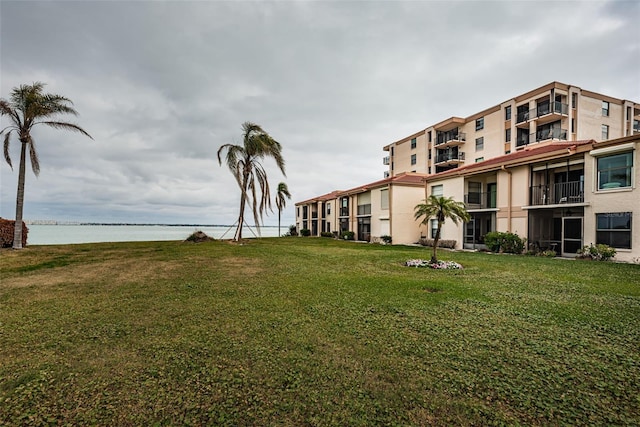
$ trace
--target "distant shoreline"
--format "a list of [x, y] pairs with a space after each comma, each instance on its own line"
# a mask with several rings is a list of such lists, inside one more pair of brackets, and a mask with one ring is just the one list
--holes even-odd
[[[49, 225], [72, 226], [153, 226], [176, 227], [237, 227], [237, 225], [219, 224], [194, 224], [186, 223], [182, 224], [158, 223], [125, 223], [103, 222], [77, 222], [55, 221], [36, 221], [25, 221], [25, 225]], [[277, 228], [277, 225], [261, 225], [260, 228]], [[249, 227], [255, 227], [255, 225], [249, 225]]]

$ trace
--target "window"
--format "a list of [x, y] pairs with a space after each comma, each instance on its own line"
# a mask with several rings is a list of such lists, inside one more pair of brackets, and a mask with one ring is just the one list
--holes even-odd
[[571, 120], [571, 132], [573, 133], [577, 132], [575, 130], [575, 120], [573, 117]]
[[505, 106], [505, 121], [507, 121], [511, 119], [511, 106], [507, 106], [506, 108]]
[[416, 154], [412, 154], [411, 157], [411, 165], [415, 165], [417, 162], [417, 158]]
[[480, 117], [482, 118], [476, 119], [476, 131], [482, 130], [484, 127], [484, 117]]
[[484, 157], [478, 157], [480, 158], [476, 158], [475, 160], [476, 164], [478, 162], [484, 161]]
[[510, 142], [511, 140], [511, 129], [509, 128], [510, 129], [505, 129], [505, 142]]
[[441, 184], [439, 185], [433, 185], [431, 188], [431, 195], [436, 196], [438, 197], [443, 196], [443, 185]]
[[572, 93], [571, 96], [571, 103], [572, 109], [576, 109], [577, 105], [577, 93]]
[[394, 156], [394, 147], [392, 146], [390, 150], [391, 157], [392, 156]]
[[433, 173], [431, 171], [431, 167], [428, 167], [428, 174], [429, 174]]
[[428, 142], [432, 142], [432, 132], [430, 131], [428, 131]]
[[484, 138], [482, 137], [478, 138], [477, 138], [475, 142], [475, 147], [476, 151], [482, 151], [484, 147]]
[[606, 213], [596, 214], [596, 244], [605, 244], [615, 248], [626, 249], [631, 249], [631, 234], [632, 212], [625, 212], [621, 213]]
[[631, 180], [633, 172], [633, 152], [626, 152], [597, 158], [598, 186], [598, 190], [626, 187], [631, 187]]
[[387, 189], [383, 189], [380, 191], [381, 201], [381, 210], [388, 210], [389, 208], [389, 190]]
[[331, 214], [331, 204], [330, 202], [326, 204], [326, 211], [328, 215]]
[[431, 230], [431, 238], [434, 239], [435, 239], [437, 233], [438, 223], [437, 219], [432, 219], [430, 220]]
[[432, 158], [432, 152], [430, 149], [428, 152], [428, 159], [431, 160]]
[[605, 101], [602, 101], [602, 116], [604, 116], [608, 117], [609, 115], [609, 102]]
[[300, 209], [298, 206], [296, 209], [296, 216], [299, 217], [300, 217]]
[[411, 149], [415, 149], [417, 145], [417, 143], [416, 138], [412, 138], [411, 141]]
[[609, 126], [607, 125], [602, 125], [601, 130], [602, 128], [602, 140], [606, 140], [609, 139]]

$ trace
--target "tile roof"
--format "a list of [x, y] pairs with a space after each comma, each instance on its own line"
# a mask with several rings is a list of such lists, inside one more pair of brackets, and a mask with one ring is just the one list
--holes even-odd
[[543, 156], [550, 157], [556, 152], [560, 153], [575, 149], [580, 146], [586, 146], [594, 144], [595, 140], [584, 140], [580, 141], [575, 141], [555, 142], [539, 146], [533, 146], [498, 157], [452, 169], [428, 176], [428, 179], [437, 179], [441, 177], [447, 177], [453, 175], [463, 174], [479, 170], [483, 170], [504, 165], [516, 164], [531, 158]]

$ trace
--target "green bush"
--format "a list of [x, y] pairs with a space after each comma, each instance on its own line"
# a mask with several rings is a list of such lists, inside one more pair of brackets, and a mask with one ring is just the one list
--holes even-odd
[[485, 244], [490, 251], [495, 252], [505, 253], [522, 254], [525, 248], [525, 243], [526, 239], [520, 238], [517, 234], [509, 232], [499, 232], [496, 231], [487, 233], [484, 237]]
[[384, 235], [379, 237], [385, 244], [391, 244], [392, 242], [392, 237], [389, 235]]
[[285, 234], [285, 236], [297, 236], [298, 234], [296, 225], [291, 225], [290, 224], [288, 233]]
[[341, 238], [345, 240], [354, 240], [355, 234], [353, 231], [343, 231], [341, 234]]
[[334, 237], [333, 233], [329, 232], [321, 232], [321, 237], [326, 237], [330, 238]]
[[595, 245], [591, 244], [590, 245], [586, 245], [577, 251], [578, 258], [584, 259], [588, 259], [600, 261], [608, 261], [616, 255], [616, 249], [609, 246], [605, 244], [599, 244]]
[[310, 236], [311, 234], [310, 230], [305, 228], [300, 230], [300, 235], [304, 237]]
[[[456, 240], [452, 240], [440, 239], [438, 242], [438, 247], [450, 249], [455, 249], [456, 244], [457, 242]], [[421, 238], [418, 242], [420, 245], [424, 246], [433, 247], [434, 245], [434, 240], [432, 239]]]

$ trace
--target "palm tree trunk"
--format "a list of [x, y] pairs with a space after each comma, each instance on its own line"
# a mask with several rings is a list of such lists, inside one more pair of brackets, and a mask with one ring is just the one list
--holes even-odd
[[243, 172], [243, 177], [241, 197], [240, 210], [238, 221], [238, 227], [236, 231], [234, 239], [239, 242], [242, 238], [242, 231], [244, 220], [244, 212], [248, 195], [249, 173], [246, 169]]
[[282, 210], [278, 209], [278, 237], [282, 236], [281, 235], [281, 230], [280, 232], [281, 226], [281, 211]]
[[436, 234], [434, 238], [434, 242], [433, 249], [432, 257], [430, 262], [433, 264], [437, 263], [437, 246], [440, 239], [440, 236], [442, 224], [439, 220]]
[[21, 155], [20, 159], [18, 183], [16, 203], [16, 210], [15, 221], [14, 236], [13, 249], [22, 249], [22, 233], [24, 195], [26, 160], [26, 149], [27, 143], [22, 141], [21, 142]]

